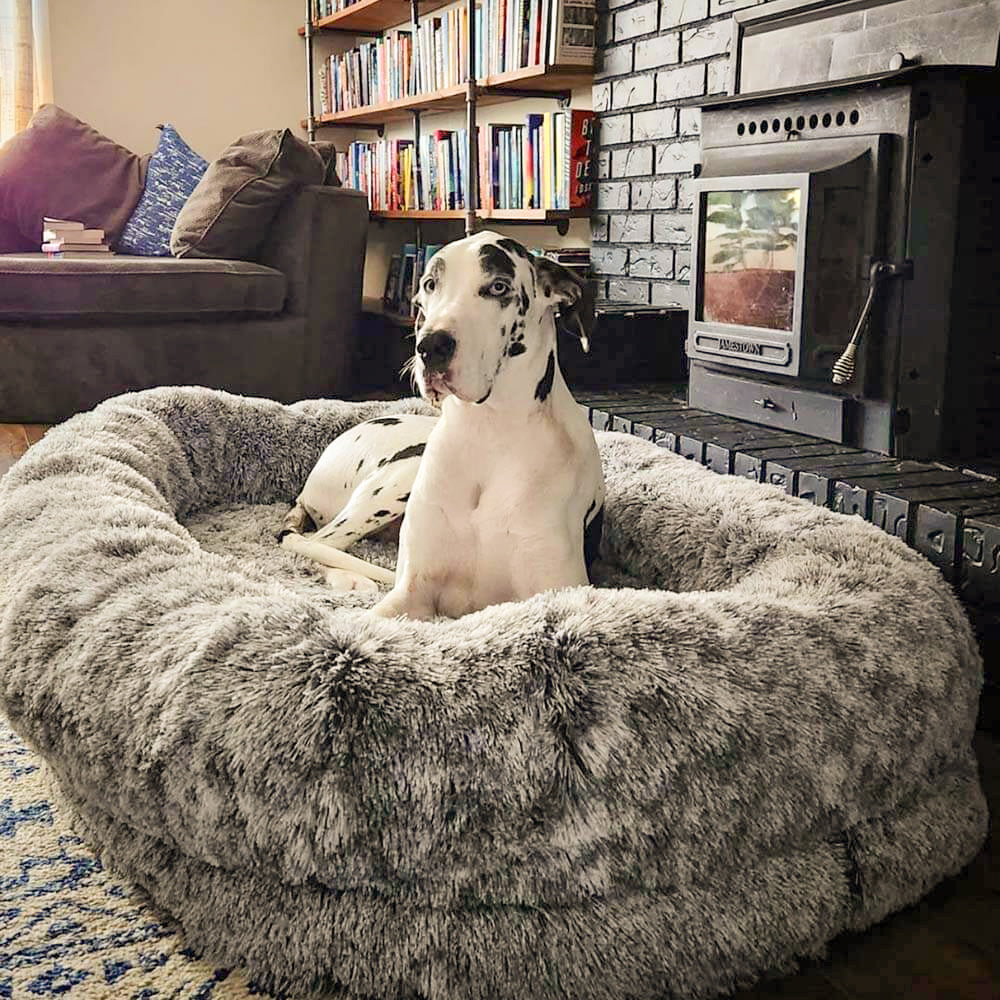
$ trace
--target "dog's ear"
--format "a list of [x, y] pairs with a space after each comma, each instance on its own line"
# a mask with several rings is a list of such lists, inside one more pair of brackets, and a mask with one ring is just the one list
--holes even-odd
[[553, 298], [553, 305], [558, 311], [557, 322], [564, 331], [578, 338], [584, 351], [589, 351], [589, 337], [593, 329], [595, 318], [595, 305], [593, 292], [590, 284], [565, 267], [545, 257], [537, 256], [533, 262], [540, 295]]

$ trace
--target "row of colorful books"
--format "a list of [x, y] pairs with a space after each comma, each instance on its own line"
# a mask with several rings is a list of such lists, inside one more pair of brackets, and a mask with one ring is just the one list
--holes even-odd
[[412, 95], [411, 81], [413, 73], [413, 41], [410, 31], [391, 31], [373, 41], [361, 43], [357, 48], [333, 55], [323, 63], [320, 75], [320, 103], [321, 113], [359, 108], [374, 104], [385, 103]]
[[[576, 109], [528, 115], [523, 124], [489, 123], [476, 128], [479, 197], [475, 208], [515, 210], [528, 209], [563, 210], [588, 207], [591, 202], [591, 133], [595, 112]], [[438, 130], [421, 135], [418, 146], [410, 139], [388, 139], [352, 143], [338, 161], [338, 171], [346, 185], [367, 192], [372, 211], [450, 210], [467, 208], [468, 169], [467, 132], [460, 130]]]
[[96, 258], [112, 254], [111, 250], [105, 239], [104, 229], [86, 227], [82, 221], [44, 217], [43, 222], [41, 252], [50, 258]]
[[[342, 53], [334, 53], [320, 65], [320, 109], [322, 114], [354, 109], [433, 92], [462, 83], [468, 75], [468, 11], [464, 5], [421, 18], [415, 28], [397, 28]], [[594, 52], [594, 0], [484, 0], [475, 10], [476, 39], [474, 65], [477, 79], [530, 66], [557, 65], [592, 65]]]
[[[392, 256], [387, 273], [382, 302], [385, 310], [390, 313], [405, 316], [413, 315], [412, 298], [428, 261], [442, 248], [442, 244], [427, 244], [419, 246], [414, 243], [406, 243], [401, 252]], [[578, 275], [584, 282], [590, 277], [590, 248], [576, 248], [556, 248], [530, 249], [533, 254], [547, 257], [560, 263]]]
[[345, 154], [338, 154], [338, 173], [345, 185], [366, 192], [371, 211], [451, 210], [466, 208], [467, 147], [465, 130], [436, 130], [420, 137], [419, 145], [408, 139], [387, 139], [368, 142], [357, 141], [350, 144]]
[[490, 76], [532, 66], [553, 65], [593, 65], [595, 39], [595, 0], [481, 0], [482, 18], [477, 24], [477, 77]]

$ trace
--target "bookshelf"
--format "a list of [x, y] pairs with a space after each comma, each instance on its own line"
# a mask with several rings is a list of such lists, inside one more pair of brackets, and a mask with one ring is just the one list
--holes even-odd
[[384, 32], [409, 19], [415, 37], [421, 17], [453, 4], [455, 0], [360, 0], [326, 16], [315, 18], [313, 0], [306, 0], [306, 22], [300, 33], [305, 39], [307, 82], [307, 120], [303, 123], [312, 141], [319, 127], [376, 128], [381, 136], [386, 125], [412, 120], [414, 146], [420, 145], [421, 114], [466, 110], [464, 195], [465, 209], [372, 211], [372, 218], [420, 221], [464, 219], [466, 233], [472, 233], [480, 220], [509, 224], [553, 225], [565, 236], [570, 218], [585, 218], [590, 210], [572, 209], [476, 209], [479, 199], [478, 147], [475, 137], [479, 107], [532, 97], [557, 100], [563, 108], [568, 105], [572, 89], [588, 84], [593, 75], [593, 65], [548, 64], [543, 44], [540, 65], [529, 65], [476, 78], [473, 64], [480, 59], [486, 65], [486, 44], [493, 44], [488, 33], [477, 52], [476, 0], [465, 0], [464, 40], [466, 47], [464, 81], [432, 91], [316, 115], [313, 37], [321, 32], [340, 32], [361, 35]]

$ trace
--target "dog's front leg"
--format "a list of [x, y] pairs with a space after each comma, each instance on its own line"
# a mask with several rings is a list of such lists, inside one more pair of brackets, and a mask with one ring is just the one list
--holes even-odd
[[403, 583], [397, 585], [378, 603], [372, 609], [373, 614], [386, 618], [405, 617], [418, 620], [430, 620], [437, 616], [437, 610], [427, 591], [420, 592]]

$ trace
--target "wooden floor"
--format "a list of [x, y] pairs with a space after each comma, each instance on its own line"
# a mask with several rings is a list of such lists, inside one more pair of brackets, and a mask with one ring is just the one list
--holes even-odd
[[[1000, 994], [1000, 839], [993, 831], [984, 849], [964, 872], [940, 886], [918, 905], [897, 915], [864, 934], [842, 936], [832, 944], [828, 960], [807, 965], [795, 976], [763, 984], [735, 995], [741, 1000], [859, 1000], [871, 998], [894, 998], [910, 1000], [998, 1000]], [[1000, 814], [1000, 736], [981, 728], [975, 739], [991, 815]], [[44, 425], [0, 425], [0, 476], [45, 433]], [[1000, 672], [1000, 664], [990, 664], [987, 671], [994, 677]]]

